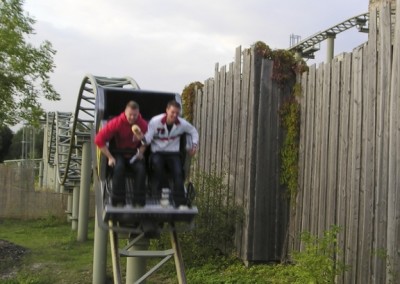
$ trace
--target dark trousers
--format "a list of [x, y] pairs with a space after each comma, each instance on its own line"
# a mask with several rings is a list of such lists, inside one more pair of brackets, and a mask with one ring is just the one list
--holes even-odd
[[152, 190], [153, 194], [158, 194], [160, 193], [163, 180], [165, 180], [165, 170], [167, 169], [170, 174], [171, 174], [174, 186], [173, 185], [172, 194], [175, 206], [178, 206], [182, 204], [186, 204], [184, 189], [184, 183], [183, 176], [182, 165], [179, 153], [152, 153], [151, 157], [152, 173]]
[[121, 201], [125, 201], [125, 195], [126, 191], [125, 186], [125, 179], [126, 171], [128, 170], [132, 171], [134, 180], [133, 194], [134, 196], [133, 204], [145, 205], [145, 196], [146, 192], [145, 185], [146, 169], [144, 160], [136, 160], [133, 164], [129, 164], [129, 158], [126, 158], [122, 155], [116, 155], [116, 164], [113, 171], [112, 185], [112, 197]]

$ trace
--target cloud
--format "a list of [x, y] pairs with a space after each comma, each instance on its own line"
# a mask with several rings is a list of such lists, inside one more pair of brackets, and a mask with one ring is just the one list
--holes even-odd
[[[103, 0], [57, 0], [26, 0], [24, 8], [37, 20], [35, 27], [37, 34], [31, 41], [40, 42], [46, 39], [52, 42], [57, 52], [55, 60], [57, 67], [51, 77], [54, 85], [63, 98], [61, 103], [42, 103], [49, 110], [74, 110], [81, 80], [86, 73], [103, 76], [132, 76], [143, 89], [161, 90], [179, 92], [190, 82], [201, 81], [213, 76], [215, 63], [219, 62], [221, 66], [233, 61], [235, 48], [241, 44], [244, 48], [261, 39], [273, 48], [287, 48], [289, 44], [289, 35], [292, 33], [300, 35], [304, 38], [357, 14], [367, 11], [369, 1], [322, 1], [316, 0], [294, 1], [249, 0], [245, 1], [215, 0], [192, 0], [150, 0], [146, 1], [130, 0], [107, 1]], [[353, 31], [339, 36], [336, 42], [336, 52], [349, 51], [357, 45], [366, 40], [366, 36]], [[318, 56], [321, 61], [325, 56], [322, 50]]]

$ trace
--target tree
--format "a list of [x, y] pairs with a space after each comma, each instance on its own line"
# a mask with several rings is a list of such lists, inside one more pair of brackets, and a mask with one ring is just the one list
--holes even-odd
[[5, 157], [6, 156], [8, 152], [12, 142], [13, 134], [10, 128], [6, 126], [2, 126], [4, 127], [0, 127], [0, 162], [3, 162]]
[[39, 128], [28, 127], [30, 126], [24, 126], [17, 131], [13, 136], [11, 145], [5, 158], [6, 160], [10, 160], [19, 159], [23, 158], [22, 149], [25, 145], [26, 157], [29, 158], [42, 158], [44, 138], [44, 130], [42, 127], [38, 129]]
[[44, 41], [39, 47], [35, 47], [26, 41], [34, 32], [33, 25], [36, 21], [24, 13], [22, 8], [23, 0], [0, 0], [0, 110], [0, 126], [7, 125], [15, 125], [17, 122], [24, 121], [34, 125], [38, 125], [39, 117], [43, 114], [43, 110], [39, 101], [42, 97], [48, 100], [58, 100], [61, 98], [50, 82], [49, 73], [53, 72], [54, 67], [53, 58], [55, 51], [49, 41]]

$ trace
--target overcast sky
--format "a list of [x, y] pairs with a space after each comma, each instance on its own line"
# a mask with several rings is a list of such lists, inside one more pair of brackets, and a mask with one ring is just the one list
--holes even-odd
[[[80, 84], [85, 74], [114, 77], [127, 76], [133, 77], [142, 89], [168, 91], [181, 93], [184, 87], [194, 81], [202, 82], [213, 75], [215, 62], [225, 66], [233, 61], [235, 48], [240, 45], [245, 49], [258, 40], [266, 42], [271, 48], [289, 48], [290, 34], [300, 35], [303, 39], [351, 17], [368, 11], [368, 0], [248, 0], [244, 1], [228, 0], [107, 0], [25, 0], [24, 8], [37, 21], [34, 27], [37, 34], [30, 39], [34, 44], [48, 39], [57, 51], [55, 58], [56, 68], [51, 81], [63, 99], [59, 102], [43, 102], [44, 108], [49, 111], [74, 111]], [[367, 35], [359, 33], [354, 29], [339, 35], [336, 40], [335, 53], [350, 51], [355, 47], [367, 40]], [[317, 62], [325, 60], [324, 43], [316, 57]]]

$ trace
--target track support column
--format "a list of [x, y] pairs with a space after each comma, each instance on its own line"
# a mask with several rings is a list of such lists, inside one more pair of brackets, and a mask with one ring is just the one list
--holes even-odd
[[[128, 257], [127, 259], [126, 270], [126, 284], [135, 283], [146, 273], [146, 266], [147, 262], [145, 257]], [[149, 244], [149, 240], [146, 238], [141, 238], [139, 241], [135, 242], [135, 244], [128, 250], [133, 252], [136, 251], [143, 251], [148, 250]]]
[[71, 217], [72, 223], [71, 227], [73, 231], [76, 231], [78, 226], [78, 222], [79, 206], [79, 192], [80, 190], [78, 186], [75, 186], [73, 189], [73, 198], [72, 211], [72, 215]]
[[331, 62], [334, 57], [334, 41], [336, 36], [337, 35], [329, 33], [327, 39], [327, 53], [326, 62], [329, 63]]
[[[107, 231], [102, 228], [99, 223], [99, 218], [101, 218], [101, 214], [99, 212], [98, 203], [96, 203], [95, 212], [94, 242], [93, 265], [93, 271], [92, 284], [106, 284], [106, 274], [107, 266], [106, 268], [107, 260]], [[94, 186], [95, 190], [100, 191], [97, 177], [94, 180]], [[96, 192], [96, 196], [98, 199], [99, 192]]]
[[71, 222], [72, 210], [72, 205], [73, 201], [72, 198], [72, 194], [70, 193], [68, 193], [67, 206], [66, 215], [67, 213], [67, 221], [70, 222]]
[[80, 186], [79, 217], [78, 228], [77, 241], [83, 242], [87, 240], [88, 230], [89, 203], [89, 198], [91, 179], [91, 153], [90, 142], [85, 142], [82, 147], [82, 153], [81, 176]]

